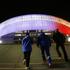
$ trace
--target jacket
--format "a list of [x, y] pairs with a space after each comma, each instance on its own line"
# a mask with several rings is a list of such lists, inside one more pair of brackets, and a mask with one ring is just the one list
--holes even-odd
[[30, 36], [28, 35], [26, 36], [22, 39], [22, 50], [23, 52], [32, 51], [32, 41]]

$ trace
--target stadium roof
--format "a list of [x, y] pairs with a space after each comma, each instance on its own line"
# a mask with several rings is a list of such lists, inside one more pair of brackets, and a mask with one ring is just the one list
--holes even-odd
[[28, 14], [30, 15], [25, 15], [19, 16], [9, 19], [5, 21], [0, 24], [0, 36], [2, 36], [10, 33], [15, 32], [26, 30], [42, 30], [53, 31], [58, 28], [59, 30], [65, 34], [69, 34], [70, 36], [70, 22], [64, 20], [60, 18], [48, 15], [38, 14]]

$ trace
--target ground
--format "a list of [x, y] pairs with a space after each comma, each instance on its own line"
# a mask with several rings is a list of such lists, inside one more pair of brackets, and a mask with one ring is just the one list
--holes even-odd
[[[5, 45], [0, 45], [0, 70], [24, 70], [25, 65], [22, 63], [23, 57], [24, 57], [22, 52], [21, 49], [21, 45], [19, 44], [3, 44]], [[56, 44], [52, 44], [51, 48], [50, 46], [50, 51], [53, 62], [53, 67], [51, 68], [49, 68], [47, 64], [42, 64], [42, 60], [40, 52], [40, 48], [37, 47], [36, 44], [33, 44], [33, 48], [31, 56], [30, 65], [32, 70], [47, 70], [45, 69], [50, 70], [70, 70], [70, 60], [69, 62], [65, 62], [63, 57], [60, 61], [58, 58], [58, 56], [56, 52], [55, 45]], [[69, 60], [70, 58], [70, 43], [66, 43], [65, 46], [68, 56]]]

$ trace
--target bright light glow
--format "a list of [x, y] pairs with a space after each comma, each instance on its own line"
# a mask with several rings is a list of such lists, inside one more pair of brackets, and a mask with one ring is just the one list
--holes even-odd
[[68, 37], [70, 35], [67, 34], [66, 36]]
[[[47, 15], [37, 14], [29, 14], [31, 15], [26, 15], [15, 17], [5, 21], [0, 24], [0, 37], [7, 34], [14, 32], [19, 32], [25, 30], [43, 30], [52, 31], [56, 29], [57, 27], [58, 29], [57, 25], [58, 23], [59, 25], [59, 23], [68, 27], [70, 27], [70, 26], [69, 22], [66, 21], [59, 18]], [[57, 24], [56, 24], [56, 23], [57, 23]]]
[[21, 36], [21, 34], [15, 34], [15, 36]]
[[70, 37], [68, 37], [68, 42], [70, 42]]
[[0, 44], [4, 43], [2, 42], [4, 41], [0, 40]]
[[45, 33], [45, 35], [51, 35], [51, 33]]

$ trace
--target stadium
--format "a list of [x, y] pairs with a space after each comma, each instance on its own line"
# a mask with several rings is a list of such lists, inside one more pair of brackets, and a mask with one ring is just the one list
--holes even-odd
[[68, 22], [60, 18], [55, 17], [47, 15], [37, 14], [38, 15], [34, 14], [29, 14], [31, 15], [26, 15], [20, 16], [13, 18], [10, 19], [1, 23], [0, 26], [0, 37], [11, 36], [9, 37], [14, 36], [22, 36], [25, 34], [22, 34], [26, 32], [26, 30], [30, 30], [32, 34], [33, 31], [33, 34], [38, 33], [36, 32], [40, 32], [40, 30], [42, 30], [47, 34], [52, 34], [50, 33], [58, 28], [60, 31], [61, 32], [65, 34], [66, 36], [70, 36], [70, 22]]
[[[57, 29], [59, 29], [60, 32], [64, 33], [64, 34], [66, 37], [65, 47], [67, 51], [68, 55], [69, 56], [70, 56], [69, 52], [70, 40], [70, 22], [69, 22], [65, 20], [54, 16], [41, 14], [29, 14], [27, 15], [23, 15], [14, 17], [9, 19], [5, 21], [0, 23], [0, 69], [2, 70], [6, 69], [7, 70], [14, 70], [12, 69], [17, 70], [17, 69], [20, 70], [24, 70], [24, 66], [22, 62], [24, 56], [23, 55], [21, 49], [21, 41], [22, 39], [25, 35], [28, 30], [30, 32], [30, 36], [32, 37], [34, 41], [32, 54], [31, 56], [31, 60], [30, 64], [32, 65], [33, 69], [34, 70], [38, 69], [39, 70], [45, 70], [49, 68], [45, 65], [41, 64], [42, 60], [40, 53], [40, 49], [37, 47], [35, 41], [36, 43], [36, 38], [41, 31], [42, 29], [44, 33], [45, 31], [46, 36], [47, 34], [51, 36], [51, 40], [52, 38], [52, 32], [56, 30]], [[65, 63], [64, 60], [61, 60], [60, 63], [55, 49], [55, 44], [52, 40], [51, 54], [53, 61], [54, 64], [57, 68], [62, 67], [64, 68], [65, 67]], [[67, 67], [70, 67], [70, 66], [67, 62]]]

